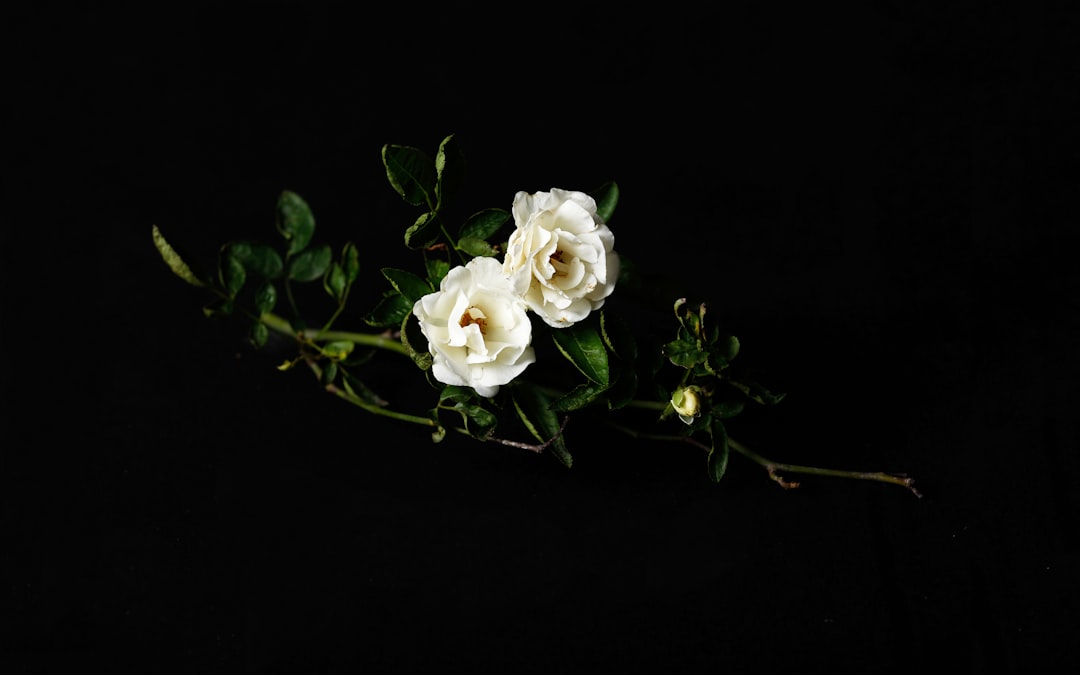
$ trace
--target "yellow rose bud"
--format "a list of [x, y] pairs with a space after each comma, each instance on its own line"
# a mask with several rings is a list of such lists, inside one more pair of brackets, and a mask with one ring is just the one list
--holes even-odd
[[671, 399], [671, 405], [682, 421], [686, 424], [691, 424], [696, 417], [700, 415], [701, 411], [701, 405], [700, 388], [696, 386], [688, 386], [690, 387], [680, 388], [674, 392]]

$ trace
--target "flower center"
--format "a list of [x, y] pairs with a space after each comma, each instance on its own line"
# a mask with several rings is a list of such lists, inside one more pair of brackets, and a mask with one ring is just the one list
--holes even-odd
[[464, 328], [470, 325], [477, 325], [482, 335], [485, 334], [486, 324], [486, 316], [482, 310], [475, 306], [470, 306], [462, 315], [459, 325]]
[[568, 266], [564, 260], [564, 252], [561, 250], [556, 250], [549, 258], [549, 262], [554, 269], [554, 276], [566, 276], [568, 273]]

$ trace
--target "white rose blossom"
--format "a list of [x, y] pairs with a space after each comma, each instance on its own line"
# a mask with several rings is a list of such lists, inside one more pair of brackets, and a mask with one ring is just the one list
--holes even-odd
[[510, 279], [496, 259], [489, 257], [478, 257], [451, 270], [441, 282], [439, 291], [426, 295], [415, 302], [412, 310], [429, 344], [429, 351], [433, 356], [432, 375], [444, 384], [472, 387], [480, 396], [491, 397], [498, 393], [500, 385], [507, 384], [534, 362], [535, 354], [531, 346], [532, 328], [525, 304], [513, 288]]
[[515, 288], [532, 310], [552, 327], [567, 327], [585, 318], [592, 310], [600, 308], [613, 290], [619, 273], [619, 256], [613, 251], [614, 235], [598, 215], [595, 200], [583, 192], [553, 189], [549, 192], [516, 193], [512, 208], [516, 229], [509, 237], [503, 267], [514, 280]]

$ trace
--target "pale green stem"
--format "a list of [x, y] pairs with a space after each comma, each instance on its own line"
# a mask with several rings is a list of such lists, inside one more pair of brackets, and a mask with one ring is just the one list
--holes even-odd
[[323, 326], [323, 331], [328, 331], [343, 311], [346, 305], [347, 297], [348, 299], [349, 288], [346, 288], [343, 296], [335, 310]]
[[310, 341], [349, 341], [355, 344], [392, 351], [405, 355], [409, 355], [408, 349], [402, 344], [400, 340], [385, 334], [372, 334], [342, 331], [329, 331], [313, 329], [306, 329], [299, 332], [295, 331], [286, 319], [271, 313], [264, 313], [260, 318], [261, 322], [276, 331], [294, 338], [299, 338]]
[[[371, 413], [402, 421], [419, 424], [430, 427], [436, 427], [437, 423], [430, 418], [398, 412], [367, 401], [333, 384], [325, 385], [326, 391]], [[322, 369], [313, 359], [307, 358], [306, 363], [315, 375], [317, 379], [322, 380]]]

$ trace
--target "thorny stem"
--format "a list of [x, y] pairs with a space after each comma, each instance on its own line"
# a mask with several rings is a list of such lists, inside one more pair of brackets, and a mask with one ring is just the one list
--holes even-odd
[[787, 481], [777, 472], [798, 473], [877, 481], [898, 485], [906, 488], [918, 498], [923, 496], [914, 486], [914, 479], [903, 475], [891, 474], [883, 472], [864, 472], [830, 469], [775, 462], [764, 457], [754, 452], [734, 439], [728, 438], [729, 447], [749, 458], [765, 468], [771, 478], [783, 487], [788, 488], [798, 487], [799, 483]]
[[539, 454], [559, 438], [563, 433], [569, 418], [567, 415], [561, 424], [558, 432], [551, 438], [541, 444], [531, 444], [492, 437], [486, 440], [510, 446], [531, 451]]
[[[891, 474], [883, 472], [864, 472], [832, 469], [776, 462], [751, 450], [744, 445], [729, 437], [727, 441], [730, 448], [750, 459], [764, 468], [771, 479], [787, 490], [799, 487], [800, 483], [785, 479], [780, 473], [796, 473], [875, 481], [898, 485], [906, 488], [919, 499], [923, 496], [914, 486], [914, 479], [901, 474]], [[684, 442], [708, 452], [710, 447], [698, 440], [688, 436], [664, 434], [649, 434], [618, 424], [610, 423], [613, 427], [626, 434], [639, 439]]]

